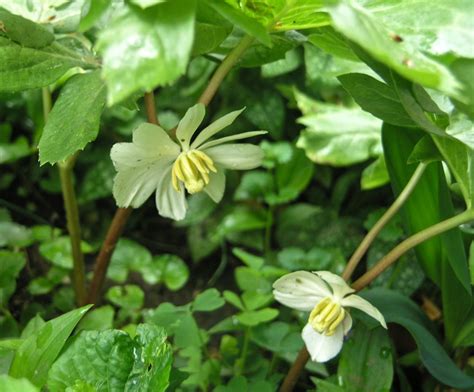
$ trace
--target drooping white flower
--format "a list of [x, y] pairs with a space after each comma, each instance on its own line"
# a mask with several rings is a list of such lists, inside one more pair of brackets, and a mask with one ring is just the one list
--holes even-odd
[[379, 321], [383, 327], [387, 328], [383, 315], [372, 305], [360, 296], [353, 294], [354, 290], [339, 276], [327, 271], [310, 272], [306, 271], [298, 271], [287, 274], [276, 281], [273, 286], [275, 299], [281, 303], [294, 309], [311, 312], [307, 323], [302, 332], [302, 337], [313, 361], [320, 362], [325, 362], [336, 356], [342, 348], [344, 337], [352, 327], [352, 319], [346, 308], [351, 307], [359, 309]]
[[220, 118], [201, 131], [191, 143], [192, 137], [203, 120], [205, 113], [204, 105], [197, 104], [188, 110], [177, 126], [176, 135], [179, 144], [174, 142], [161, 127], [146, 122], [133, 131], [133, 143], [117, 143], [112, 147], [111, 157], [118, 173], [114, 180], [113, 193], [118, 207], [140, 207], [156, 190], [156, 205], [160, 215], [179, 221], [185, 217], [187, 205], [185, 195], [185, 188], [190, 195], [204, 190], [216, 204], [222, 199], [225, 187], [224, 169], [247, 170], [260, 166], [264, 154], [260, 147], [250, 144], [224, 144], [235, 140], [247, 138], [266, 133], [262, 131], [246, 132], [209, 141], [207, 140], [232, 123], [243, 110], [234, 111]]

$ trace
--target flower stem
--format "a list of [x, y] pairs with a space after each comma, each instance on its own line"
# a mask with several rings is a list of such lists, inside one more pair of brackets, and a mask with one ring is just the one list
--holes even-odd
[[[71, 250], [73, 262], [73, 273], [72, 278], [76, 301], [79, 306], [84, 305], [86, 300], [86, 289], [85, 276], [84, 257], [81, 248], [81, 233], [79, 213], [76, 197], [73, 184], [73, 169], [77, 154], [76, 154], [63, 161], [58, 164], [62, 193], [66, 215], [67, 227], [71, 244]], [[52, 100], [50, 91], [48, 87], [42, 88], [42, 99], [44, 122], [46, 123], [52, 107]]]
[[207, 106], [210, 102], [214, 96], [222, 82], [226, 76], [239, 59], [241, 56], [252, 43], [254, 40], [254, 38], [250, 36], [245, 36], [239, 43], [225, 58], [218, 67], [208, 83], [206, 88], [198, 100], [198, 103], [201, 103]]
[[390, 207], [376, 223], [367, 234], [362, 241], [352, 256], [342, 274], [343, 279], [348, 280], [372, 243], [383, 228], [401, 208], [413, 191], [423, 174], [427, 166], [427, 163], [420, 163], [405, 187]]
[[305, 346], [299, 351], [299, 352], [297, 357], [293, 363], [283, 382], [281, 388], [280, 386], [279, 392], [291, 392], [296, 384], [298, 380], [300, 375], [306, 364], [309, 359], [309, 354]]
[[243, 345], [239, 362], [238, 368], [236, 372], [236, 375], [240, 375], [242, 374], [245, 367], [246, 358], [247, 358], [250, 339], [251, 329], [250, 327], [247, 327], [245, 331], [244, 336]]
[[156, 125], [160, 125], [159, 123], [157, 114], [156, 109], [154, 93], [152, 92], [148, 92], [144, 94], [145, 110], [146, 108], [147, 120], [148, 122]]
[[367, 286], [371, 282], [404, 254], [411, 249], [423, 242], [442, 233], [450, 230], [470, 221], [474, 220], [474, 209], [470, 209], [427, 228], [409, 237], [394, 248], [387, 254], [376, 264], [361, 277], [352, 284], [352, 287], [356, 290], [360, 290]]
[[106, 236], [96, 260], [94, 268], [93, 277], [90, 288], [88, 298], [88, 303], [96, 304], [98, 301], [110, 262], [113, 253], [116, 245], [124, 229], [126, 223], [131, 213], [132, 209], [130, 208], [118, 208], [116, 211], [108, 230]]
[[86, 302], [86, 286], [85, 277], [84, 256], [81, 249], [81, 233], [79, 213], [76, 197], [73, 184], [73, 168], [77, 155], [73, 155], [58, 165], [59, 169], [60, 179], [67, 221], [67, 226], [70, 238], [73, 263], [73, 273], [72, 280], [77, 304], [82, 307]]

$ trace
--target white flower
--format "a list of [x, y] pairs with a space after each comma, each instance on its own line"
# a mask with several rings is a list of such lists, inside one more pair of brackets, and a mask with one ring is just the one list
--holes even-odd
[[302, 336], [312, 360], [318, 362], [325, 362], [336, 356], [342, 348], [344, 337], [352, 327], [352, 319], [346, 308], [350, 307], [357, 308], [379, 321], [383, 327], [387, 328], [383, 315], [369, 302], [357, 295], [351, 294], [355, 291], [339, 276], [327, 271], [320, 271], [312, 273], [305, 271], [297, 271], [286, 275], [277, 280], [273, 286], [275, 299], [286, 306], [303, 311], [311, 311], [308, 322], [302, 332]]
[[243, 110], [235, 111], [220, 118], [201, 131], [191, 143], [191, 139], [204, 118], [205, 112], [204, 104], [197, 104], [189, 109], [179, 123], [176, 132], [179, 144], [175, 143], [161, 127], [148, 123], [141, 124], [133, 133], [133, 143], [117, 143], [112, 147], [111, 157], [118, 173], [114, 180], [113, 192], [117, 205], [121, 207], [140, 207], [156, 190], [156, 205], [160, 215], [180, 221], [185, 217], [187, 207], [184, 188], [191, 194], [205, 191], [215, 203], [219, 202], [223, 195], [225, 187], [224, 169], [248, 170], [260, 166], [264, 154], [260, 147], [250, 144], [223, 144], [231, 141], [256, 136], [267, 132], [263, 131], [246, 132], [210, 141], [207, 140], [232, 123]]

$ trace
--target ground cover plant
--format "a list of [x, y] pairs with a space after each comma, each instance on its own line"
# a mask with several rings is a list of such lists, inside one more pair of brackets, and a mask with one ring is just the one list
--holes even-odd
[[469, 0], [71, 0], [0, 0], [0, 391], [18, 392], [187, 391], [322, 391], [329, 392], [474, 390], [474, 125], [474, 3]]

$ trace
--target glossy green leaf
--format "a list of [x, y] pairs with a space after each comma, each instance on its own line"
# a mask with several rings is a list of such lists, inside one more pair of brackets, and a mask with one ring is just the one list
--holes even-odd
[[396, 323], [406, 328], [415, 340], [420, 354], [421, 359], [429, 372], [442, 383], [454, 388], [463, 390], [474, 389], [474, 378], [465, 374], [459, 370], [438, 341], [434, 337], [431, 332], [430, 322], [417, 306], [408, 298], [392, 291], [384, 289], [373, 289], [363, 294], [363, 296], [382, 312], [387, 323]]
[[[72, 269], [73, 265], [70, 237], [63, 236], [57, 238], [46, 241], [40, 244], [39, 251], [42, 256], [53, 264], [59, 267], [67, 269]], [[90, 245], [83, 241], [81, 243], [81, 248], [82, 252], [86, 253], [90, 253], [92, 249]]]
[[217, 25], [218, 24], [205, 23], [197, 21], [195, 27], [195, 36], [192, 51], [192, 55], [196, 56], [211, 52], [219, 46], [229, 34], [230, 30], [227, 26]]
[[9, 375], [2, 374], [0, 377], [0, 390], [3, 392], [39, 392], [39, 389], [26, 379], [19, 379], [8, 376]]
[[137, 310], [143, 307], [145, 295], [143, 291], [139, 286], [135, 285], [126, 285], [124, 286], [116, 286], [112, 287], [108, 290], [106, 294], [106, 298], [115, 305], [121, 308], [128, 310]]
[[414, 122], [405, 111], [395, 91], [389, 86], [365, 74], [360, 74], [354, 73], [339, 76], [338, 78], [343, 86], [353, 97], [356, 101], [364, 110], [369, 112], [386, 122], [394, 125], [407, 126], [415, 126]]
[[197, 295], [193, 302], [192, 309], [193, 311], [204, 312], [208, 312], [213, 311], [222, 307], [225, 303], [225, 301], [220, 294], [218, 290], [214, 288], [210, 288], [201, 293]]
[[150, 253], [146, 248], [134, 241], [122, 237], [119, 241], [113, 254], [109, 268], [106, 275], [111, 279], [122, 284], [126, 280], [129, 272], [130, 271], [141, 266], [145, 267], [152, 263], [152, 257]]
[[112, 2], [112, 0], [95, 0], [90, 2], [88, 13], [81, 18], [79, 27], [79, 31], [84, 32], [92, 28], [99, 19], [106, 13]]
[[[381, 122], [370, 114], [365, 112], [358, 108], [346, 108], [321, 102], [314, 101], [315, 111], [306, 110], [301, 96], [297, 94], [297, 100], [300, 108], [303, 112], [304, 116], [298, 119], [298, 122], [308, 127], [301, 133], [296, 146], [304, 149], [308, 157], [315, 162], [337, 166], [345, 166], [364, 161], [370, 158], [379, 156], [382, 152], [380, 136]], [[351, 151], [350, 155], [346, 151]]]
[[422, 53], [416, 46], [409, 42], [401, 41], [392, 38], [393, 34], [389, 28], [371, 11], [360, 6], [343, 0], [333, 2], [328, 8], [334, 28], [365, 49], [376, 59], [387, 65], [408, 79], [426, 86], [440, 90], [454, 97], [459, 96], [459, 84], [453, 75], [445, 66]]
[[175, 0], [158, 4], [144, 10], [132, 5], [126, 6], [123, 12], [100, 34], [97, 46], [98, 50], [103, 54], [103, 70], [102, 75], [107, 84], [107, 99], [109, 106], [124, 100], [133, 94], [151, 90], [160, 85], [164, 85], [174, 81], [185, 72], [191, 52], [194, 32], [195, 0]]
[[68, 80], [50, 113], [38, 146], [41, 164], [49, 163], [53, 164], [66, 159], [77, 151], [83, 149], [90, 142], [96, 139], [99, 129], [100, 119], [105, 103], [106, 93], [105, 86], [100, 77], [100, 71], [95, 71], [90, 73], [77, 75]]
[[386, 330], [381, 327], [369, 329], [359, 322], [353, 329], [353, 332], [349, 338], [344, 344], [340, 356], [337, 374], [339, 385], [343, 387], [346, 392], [356, 392], [364, 390], [371, 391], [389, 391], [392, 384], [393, 378], [393, 359], [390, 339]]
[[370, 0], [364, 4], [384, 23], [387, 28], [395, 32], [404, 40], [435, 56], [453, 53], [460, 57], [474, 58], [474, 49], [471, 44], [474, 39], [474, 32], [472, 28], [472, 15], [474, 15], [474, 4], [469, 0], [453, 0], [447, 3], [442, 0], [400, 0], [384, 2], [382, 8], [377, 0]]
[[386, 166], [384, 157], [380, 156], [363, 170], [361, 178], [361, 189], [368, 190], [380, 187], [386, 184], [390, 181]]
[[47, 4], [43, 1], [24, 1], [0, 0], [0, 5], [6, 8], [11, 12], [29, 19], [37, 23], [50, 26], [58, 33], [68, 33], [75, 32], [80, 22], [81, 18], [88, 6], [88, 0], [82, 0], [67, 1], [61, 0], [47, 0]]
[[255, 326], [262, 323], [270, 321], [274, 319], [278, 316], [279, 312], [277, 309], [269, 308], [265, 308], [260, 310], [253, 310], [245, 311], [241, 313], [236, 316], [237, 320], [242, 324], [246, 326]]
[[109, 305], [99, 307], [95, 308], [87, 313], [80, 322], [77, 327], [77, 331], [86, 330], [94, 330], [98, 331], [105, 330], [113, 328], [113, 321], [115, 313], [113, 307]]
[[26, 264], [26, 255], [22, 253], [11, 252], [4, 250], [0, 250], [0, 307], [6, 308], [10, 297], [14, 293], [16, 286], [16, 280], [20, 272]]
[[78, 381], [83, 381], [95, 387], [97, 392], [108, 391], [112, 392], [153, 391], [161, 392], [167, 389], [172, 360], [172, 352], [166, 340], [166, 336], [163, 329], [147, 324], [140, 324], [137, 328], [137, 335], [133, 340], [127, 333], [118, 330], [96, 331], [83, 331], [78, 335], [57, 360], [50, 371], [48, 381], [48, 387], [51, 392], [62, 391], [72, 386]]
[[348, 44], [346, 38], [341, 34], [336, 31], [330, 26], [326, 26], [313, 30], [312, 32], [308, 37], [309, 42], [310, 42], [322, 49], [326, 52], [338, 57], [348, 60], [353, 61], [360, 61], [356, 54], [353, 51]]
[[41, 387], [46, 383], [48, 372], [62, 349], [72, 331], [80, 320], [92, 305], [87, 306], [73, 310], [47, 322], [36, 331], [25, 339], [16, 352], [9, 373], [10, 375], [16, 378], [26, 378], [36, 386]]
[[217, 0], [205, 0], [207, 4], [234, 25], [236, 25], [248, 34], [256, 38], [265, 45], [270, 46], [271, 42], [270, 36], [265, 27], [253, 18], [248, 16], [237, 7], [233, 7], [225, 2]]
[[86, 67], [90, 66], [79, 54], [75, 54], [57, 43], [52, 44], [38, 49], [25, 47], [19, 45], [8, 39], [0, 37], [0, 58], [2, 58], [0, 65], [0, 92], [14, 92], [47, 86], [55, 82], [71, 68], [78, 66]]
[[13, 14], [0, 7], [0, 20], [2, 28], [0, 30], [0, 36], [5, 36], [11, 40], [23, 46], [31, 48], [41, 48], [51, 44], [54, 40], [54, 35], [47, 29], [43, 26], [35, 23], [18, 15]]

